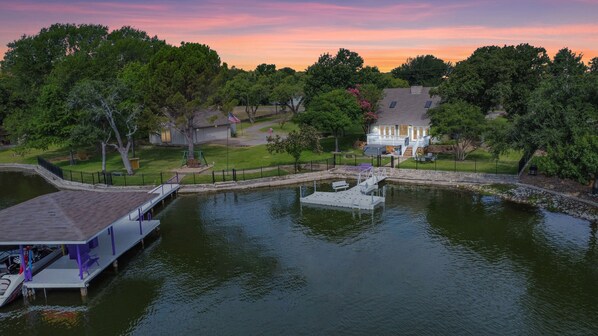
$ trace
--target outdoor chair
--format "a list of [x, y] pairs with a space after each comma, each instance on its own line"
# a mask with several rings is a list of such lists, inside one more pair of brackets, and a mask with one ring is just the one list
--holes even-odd
[[431, 153], [427, 153], [425, 157], [425, 161], [428, 162], [434, 162], [436, 160], [436, 156], [435, 155]]

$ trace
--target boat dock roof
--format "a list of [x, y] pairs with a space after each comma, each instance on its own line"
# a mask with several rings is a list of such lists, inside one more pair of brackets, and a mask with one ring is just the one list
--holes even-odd
[[86, 191], [61, 191], [43, 195], [0, 211], [0, 245], [56, 244], [85, 244], [115, 222], [131, 213], [156, 197], [156, 194], [144, 192], [108, 192]]

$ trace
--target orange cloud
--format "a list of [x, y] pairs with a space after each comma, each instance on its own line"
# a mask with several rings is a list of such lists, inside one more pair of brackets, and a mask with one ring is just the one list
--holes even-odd
[[[316, 61], [319, 55], [325, 52], [333, 53], [341, 47], [356, 51], [365, 58], [366, 64], [379, 66], [381, 70], [389, 70], [401, 64], [407, 58], [422, 54], [433, 54], [438, 57], [455, 62], [467, 58], [478, 46], [527, 43], [544, 47], [552, 54], [564, 46], [584, 54], [586, 60], [598, 55], [598, 23], [588, 23], [546, 25], [542, 24], [514, 24], [504, 27], [466, 23], [455, 25], [446, 22], [452, 19], [451, 15], [476, 6], [483, 6], [483, 2], [468, 1], [436, 3], [416, 2], [385, 5], [365, 3], [361, 5], [346, 4], [336, 5], [314, 2], [277, 2], [248, 1], [240, 3], [223, 1], [203, 3], [196, 2], [163, 5], [147, 4], [126, 4], [114, 2], [38, 3], [31, 0], [11, 3], [0, 3], [0, 20], [3, 13], [23, 13], [39, 19], [27, 21], [16, 21], [11, 25], [0, 23], [0, 54], [6, 51], [5, 43], [24, 34], [35, 34], [40, 28], [56, 22], [97, 22], [115, 28], [125, 25], [131, 25], [176, 45], [181, 41], [205, 43], [218, 52], [226, 63], [243, 68], [253, 68], [260, 63], [273, 63], [280, 67], [287, 66], [302, 70]], [[595, 4], [594, 0], [578, 0], [587, 4]]]

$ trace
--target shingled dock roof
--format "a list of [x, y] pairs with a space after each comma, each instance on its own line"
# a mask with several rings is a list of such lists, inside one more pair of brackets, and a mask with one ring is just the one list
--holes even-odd
[[86, 243], [112, 224], [130, 213], [151, 199], [156, 195], [144, 192], [106, 192], [84, 191], [60, 191], [43, 195], [0, 211], [0, 245], [41, 244], [79, 244]]

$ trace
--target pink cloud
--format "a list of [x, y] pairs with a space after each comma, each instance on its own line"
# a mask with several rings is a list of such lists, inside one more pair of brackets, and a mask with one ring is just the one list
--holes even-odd
[[[547, 48], [552, 53], [565, 46], [584, 53], [587, 59], [598, 55], [598, 23], [547, 25], [522, 23], [504, 27], [494, 27], [478, 24], [452, 24], [447, 18], [465, 8], [483, 6], [484, 2], [463, 1], [440, 4], [419, 2], [379, 5], [368, 3], [361, 5], [335, 5], [316, 2], [291, 3], [263, 2], [259, 1], [194, 3], [161, 5], [147, 4], [126, 4], [114, 2], [37, 3], [30, 0], [24, 2], [0, 3], [0, 17], [5, 19], [0, 24], [0, 53], [4, 54], [6, 43], [24, 34], [33, 34], [55, 22], [100, 23], [114, 29], [126, 25], [131, 25], [176, 45], [181, 41], [207, 43], [220, 54], [223, 60], [238, 67], [251, 68], [263, 62], [303, 69], [314, 62], [322, 52], [333, 52], [342, 47], [357, 51], [364, 57], [367, 64], [377, 65], [383, 70], [388, 70], [400, 64], [408, 57], [430, 53], [447, 60], [456, 61], [466, 58], [478, 46], [527, 43]], [[597, 3], [592, 0], [585, 0], [587, 4]]]

